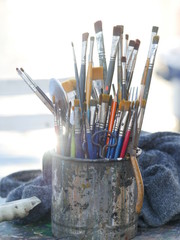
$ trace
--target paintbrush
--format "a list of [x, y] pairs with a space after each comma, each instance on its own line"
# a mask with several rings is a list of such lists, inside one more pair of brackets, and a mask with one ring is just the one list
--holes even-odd
[[159, 36], [154, 36], [153, 39], [152, 45], [150, 53], [149, 63], [148, 68], [146, 79], [143, 98], [144, 99], [147, 101], [149, 91], [152, 75], [155, 59], [158, 46], [159, 40]]
[[109, 143], [110, 137], [110, 133], [111, 133], [113, 129], [114, 121], [116, 113], [117, 105], [117, 97], [116, 94], [113, 100], [112, 99], [111, 111], [109, 120], [108, 131], [106, 142], [107, 146]]
[[87, 118], [89, 123], [90, 121], [90, 102], [92, 87], [92, 81], [93, 75], [92, 70], [93, 72], [92, 68], [93, 64], [93, 55], [94, 41], [94, 37], [91, 37], [90, 40], [89, 58], [88, 68], [86, 80], [86, 98], [87, 114]]
[[93, 134], [95, 129], [95, 121], [97, 109], [97, 100], [95, 99], [91, 99], [90, 102], [90, 123], [89, 125], [91, 134]]
[[143, 99], [145, 86], [146, 82], [147, 74], [149, 65], [151, 50], [152, 52], [151, 47], [152, 49], [152, 44], [154, 36], [156, 36], [158, 31], [158, 27], [154, 26], [152, 28], [150, 43], [149, 47], [148, 54], [145, 65], [141, 81], [141, 88], [140, 92], [139, 101], [141, 101]]
[[74, 65], [75, 75], [76, 83], [77, 97], [79, 99], [80, 99], [81, 110], [82, 108], [81, 102], [82, 104], [82, 102], [80, 94], [80, 86], [79, 77], [77, 65], [76, 57], [74, 48], [74, 44], [72, 43], [71, 42], [72, 46], [73, 53]]
[[118, 44], [117, 57], [117, 88], [118, 104], [119, 104], [121, 99], [122, 85], [122, 64], [121, 59], [123, 55], [123, 35], [124, 27], [125, 26], [121, 25], [116, 26], [120, 29], [120, 39]]
[[49, 82], [49, 92], [51, 97], [54, 96], [55, 96], [56, 103], [57, 102], [61, 101], [60, 102], [61, 105], [60, 106], [62, 113], [61, 111], [62, 117], [62, 121], [65, 122], [66, 120], [66, 116], [68, 107], [68, 103], [67, 96], [62, 86], [60, 81], [54, 78], [51, 78]]
[[101, 92], [101, 89], [105, 88], [104, 87], [103, 72], [103, 67], [101, 66], [99, 67], [93, 67], [92, 70], [92, 89], [93, 87], [92, 96], [94, 98], [96, 98], [94, 91], [94, 88], [96, 88], [97, 95], [99, 96]]
[[130, 119], [128, 125], [128, 126], [124, 139], [120, 155], [120, 158], [124, 158], [125, 156], [125, 155], [128, 145], [131, 133], [132, 127], [133, 129], [133, 124], [136, 110], [135, 112], [135, 109], [137, 109], [139, 104], [139, 100], [136, 100], [135, 105], [134, 103], [134, 107], [131, 111], [131, 114]]
[[119, 129], [118, 139], [117, 146], [115, 150], [114, 158], [116, 159], [119, 158], [123, 143], [124, 139], [124, 135], [127, 124], [129, 113], [130, 106], [131, 102], [130, 101], [122, 100], [124, 101], [123, 108], [123, 113], [122, 118]]
[[[94, 23], [94, 25], [96, 36], [97, 48], [99, 59], [99, 65], [103, 67], [103, 77], [104, 81], [105, 82], [107, 75], [107, 70], [106, 57], [105, 52], [104, 41], [102, 25], [102, 21], [98, 21]], [[100, 87], [104, 89], [104, 83]]]
[[111, 110], [112, 99], [112, 95], [110, 95], [109, 102], [108, 114], [107, 115], [105, 128], [108, 132], [108, 130], [109, 122]]
[[86, 72], [86, 59], [87, 45], [88, 41], [89, 33], [83, 33], [82, 36], [82, 44], [81, 57], [81, 61], [80, 78], [80, 90], [81, 98], [80, 96], [81, 102], [81, 106], [83, 106], [83, 102], [85, 101], [85, 96], [84, 91], [85, 93], [85, 88]]
[[52, 102], [47, 96], [41, 89], [32, 79], [22, 68], [16, 68], [16, 70], [21, 77], [31, 89], [39, 98], [52, 113], [54, 114], [54, 107]]
[[[118, 135], [120, 124], [121, 122], [124, 109], [124, 100], [122, 100], [119, 105], [118, 110], [116, 113], [114, 124], [113, 128], [113, 132], [114, 136], [118, 139]], [[110, 149], [110, 153], [108, 157], [111, 159], [113, 159], [114, 158], [115, 150], [117, 148], [113, 147]], [[110, 141], [111, 139], [111, 144], [114, 144], [115, 142], [115, 138], [111, 138]]]
[[71, 78], [69, 79], [68, 79], [62, 82], [61, 83], [62, 86], [67, 95], [68, 101], [68, 102], [72, 101], [70, 102], [74, 102], [75, 97], [77, 96], [77, 92], [76, 89], [77, 91], [76, 84], [76, 79], [72, 78]]
[[126, 56], [127, 59], [127, 54], [129, 42], [129, 35], [127, 34], [125, 34], [125, 43], [123, 55]]
[[110, 60], [107, 73], [107, 77], [105, 81], [105, 86], [104, 93], [106, 94], [110, 94], [111, 86], [114, 72], [115, 64], [116, 55], [118, 47], [118, 43], [120, 38], [121, 31], [119, 27], [117, 26], [116, 25], [113, 29], [112, 45], [111, 48]]
[[132, 55], [135, 45], [135, 41], [134, 40], [130, 40], [129, 43], [128, 47], [127, 48], [126, 54], [125, 57], [126, 55], [127, 69], [128, 67], [128, 66], [132, 57]]
[[110, 95], [108, 94], [102, 94], [101, 104], [100, 113], [99, 126], [99, 130], [104, 130], [105, 128], [105, 127], [107, 116], [109, 105]]
[[137, 57], [138, 52], [140, 44], [140, 40], [136, 39], [135, 45], [132, 53], [132, 56], [127, 67], [127, 77], [126, 75], [127, 83], [127, 92], [128, 92], [130, 87], [134, 71]]
[[64, 143], [65, 149], [64, 154], [65, 156], [69, 156], [70, 155], [70, 151], [71, 137], [71, 126], [70, 121], [71, 109], [72, 105], [71, 100], [68, 105], [68, 110], [66, 118], [65, 128], [65, 132], [64, 139], [63, 138], [65, 145]]
[[82, 149], [81, 132], [81, 119], [80, 106], [79, 99], [75, 99], [74, 102], [74, 114], [75, 136], [75, 144], [76, 154], [76, 158], [84, 158], [84, 153]]
[[122, 64], [122, 99], [123, 99], [127, 100], [127, 96], [126, 81], [126, 70], [127, 72], [126, 65], [126, 57], [123, 56], [121, 60]]

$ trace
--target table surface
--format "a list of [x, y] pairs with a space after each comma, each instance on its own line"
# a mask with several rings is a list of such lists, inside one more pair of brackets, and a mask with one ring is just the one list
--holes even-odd
[[[44, 239], [42, 240], [50, 239], [48, 240], [57, 239], [52, 236], [50, 220], [45, 220], [35, 224], [23, 225], [24, 226], [16, 225], [10, 222], [4, 222], [0, 223], [0, 239], [6, 240], [11, 239], [19, 239], [17, 240], [24, 239], [35, 239], [33, 240], [39, 239], [37, 240]], [[169, 240], [180, 239], [180, 220], [177, 221], [173, 222], [172, 222], [158, 228], [139, 228], [138, 231], [137, 236], [133, 239], [136, 240]]]

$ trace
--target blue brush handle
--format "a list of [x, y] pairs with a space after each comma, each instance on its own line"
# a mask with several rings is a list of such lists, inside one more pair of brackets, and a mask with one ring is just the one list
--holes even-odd
[[84, 153], [82, 149], [81, 136], [81, 134], [79, 133], [77, 134], [76, 132], [75, 137], [75, 142], [76, 154], [76, 158], [84, 158]]
[[[106, 155], [106, 158], [110, 158], [110, 153], [112, 148], [110, 147], [108, 147]], [[114, 142], [115, 144], [115, 139], [111, 137], [109, 141], [109, 143], [111, 146]], [[113, 140], [114, 140], [114, 141], [113, 142]]]
[[114, 156], [115, 159], [119, 158], [121, 150], [123, 143], [124, 137], [123, 136], [119, 136], [118, 139], [117, 145]]
[[87, 148], [88, 152], [88, 158], [91, 159], [95, 159], [96, 158], [94, 154], [93, 155], [93, 150], [92, 137], [91, 133], [86, 133]]
[[[93, 159], [97, 159], [98, 157], [98, 147], [95, 145], [93, 145]], [[98, 143], [99, 136], [98, 135], [98, 134], [94, 137], [94, 142], [97, 143]], [[99, 128], [97, 127], [95, 127], [95, 130], [93, 135], [97, 132], [98, 132]]]

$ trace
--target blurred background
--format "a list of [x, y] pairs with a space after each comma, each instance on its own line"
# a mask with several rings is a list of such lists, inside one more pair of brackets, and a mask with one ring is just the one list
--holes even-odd
[[[81, 1], [68, 0], [64, 1], [54, 0], [0, 0], [0, 177], [19, 170], [32, 169], [41, 169], [42, 159], [44, 152], [55, 147], [55, 136], [53, 126], [53, 117], [51, 113], [32, 92], [16, 72], [16, 67], [22, 67], [48, 95], [49, 78], [64, 78], [74, 76], [74, 69], [71, 42], [74, 42], [78, 66], [80, 70], [81, 47], [82, 33], [89, 32], [90, 36], [94, 36], [94, 22], [102, 19], [107, 62], [108, 63], [110, 55], [113, 25], [124, 25], [124, 33], [129, 35], [129, 39], [137, 39], [141, 40], [135, 71], [133, 77], [133, 83], [137, 87], [140, 83], [148, 51], [152, 27], [159, 26], [158, 34], [160, 38], [145, 115], [143, 123], [143, 130], [151, 132], [162, 131], [179, 131], [179, 97], [178, 84], [180, 61], [178, 51], [180, 43], [179, 39], [180, 33], [180, 0], [135, 0], [111, 0], [110, 2], [102, 0]], [[94, 53], [94, 65], [99, 66], [95, 44]], [[169, 75], [171, 69], [172, 74], [175, 68], [176, 74]]]

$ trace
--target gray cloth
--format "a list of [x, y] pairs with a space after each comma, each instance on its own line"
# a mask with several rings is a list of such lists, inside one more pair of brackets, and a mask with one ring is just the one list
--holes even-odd
[[139, 146], [143, 151], [139, 159], [139, 164], [141, 171], [143, 179], [145, 192], [143, 206], [139, 219], [139, 226], [142, 227], [157, 227], [162, 225], [176, 218], [180, 218], [180, 134], [176, 133], [168, 132], [157, 132], [157, 133], [142, 135], [140, 139]]
[[[143, 179], [145, 193], [143, 207], [139, 217], [139, 227], [158, 227], [174, 219], [180, 219], [180, 134], [171, 132], [156, 132], [158, 133], [147, 134], [142, 134], [140, 138], [139, 146], [143, 151], [139, 158], [139, 164]], [[10, 201], [33, 196], [37, 196], [43, 202], [32, 210], [29, 215], [23, 219], [16, 220], [15, 222], [23, 224], [38, 221], [43, 217], [49, 215], [50, 217], [51, 203], [51, 196], [52, 192], [51, 179], [52, 175], [51, 168], [52, 162], [51, 151], [45, 153], [43, 159], [43, 174], [41, 174], [33, 180], [23, 184], [11, 191], [10, 192], [7, 197], [7, 201]]]

